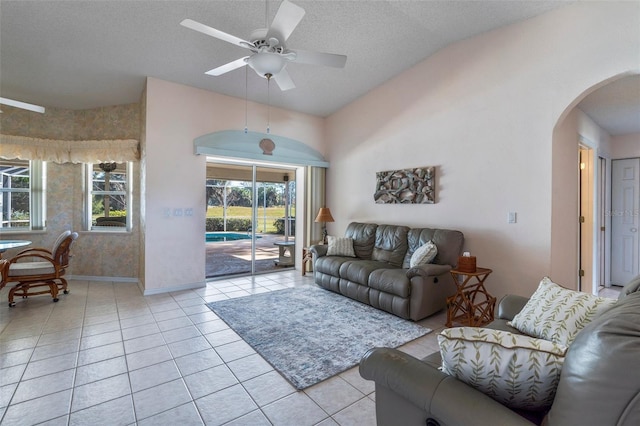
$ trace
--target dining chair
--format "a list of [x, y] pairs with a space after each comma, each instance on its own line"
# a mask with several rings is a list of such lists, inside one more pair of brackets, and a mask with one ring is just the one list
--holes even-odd
[[15, 283], [8, 293], [8, 302], [10, 307], [15, 307], [14, 296], [21, 296], [25, 298], [32, 295], [51, 294], [54, 302], [58, 301], [58, 294], [61, 289], [65, 295], [69, 293], [67, 280], [63, 277], [69, 264], [71, 248], [78, 236], [76, 232], [67, 230], [58, 237], [51, 250], [44, 248], [31, 248], [20, 251], [17, 255], [9, 259], [0, 259], [0, 270], [2, 278], [0, 282], [0, 289], [10, 283]]

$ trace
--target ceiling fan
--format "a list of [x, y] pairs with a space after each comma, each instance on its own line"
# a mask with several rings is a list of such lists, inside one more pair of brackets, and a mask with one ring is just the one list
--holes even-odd
[[248, 64], [259, 75], [268, 79], [273, 78], [282, 91], [295, 88], [295, 85], [285, 67], [290, 61], [304, 64], [319, 65], [341, 68], [345, 66], [347, 57], [345, 55], [288, 49], [285, 43], [302, 19], [305, 13], [304, 9], [288, 1], [283, 0], [270, 27], [253, 31], [248, 41], [226, 33], [190, 19], [182, 20], [181, 25], [191, 29], [233, 44], [251, 51], [252, 55], [246, 56], [206, 72], [207, 75], [218, 76], [242, 67]]

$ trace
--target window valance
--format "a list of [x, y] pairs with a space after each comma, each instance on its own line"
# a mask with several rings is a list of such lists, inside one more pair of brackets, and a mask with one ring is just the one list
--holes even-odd
[[139, 142], [133, 139], [117, 140], [83, 140], [75, 141], [44, 139], [1, 134], [0, 139], [0, 158], [10, 159], [37, 160], [60, 163], [89, 163], [139, 161]]

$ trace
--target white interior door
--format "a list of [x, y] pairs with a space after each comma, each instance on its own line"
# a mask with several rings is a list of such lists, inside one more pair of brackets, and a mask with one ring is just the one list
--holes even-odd
[[639, 273], [640, 242], [639, 233], [640, 189], [640, 158], [632, 158], [634, 159], [612, 160], [612, 200], [611, 223], [612, 228], [611, 239], [611, 282], [615, 285], [624, 285]]

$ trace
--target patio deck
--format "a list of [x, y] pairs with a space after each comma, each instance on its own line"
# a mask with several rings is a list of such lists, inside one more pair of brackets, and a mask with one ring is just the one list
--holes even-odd
[[[206, 242], [206, 278], [212, 278], [251, 273], [251, 240], [236, 240], [238, 241], [216, 242]], [[274, 243], [286, 240], [283, 235], [265, 234], [256, 234], [262, 238], [256, 238], [256, 252], [255, 273], [261, 273], [272, 272], [288, 269], [292, 269], [294, 267], [285, 267], [276, 265], [279, 255], [278, 247]], [[295, 237], [289, 237], [288, 241], [292, 242], [295, 241]]]

